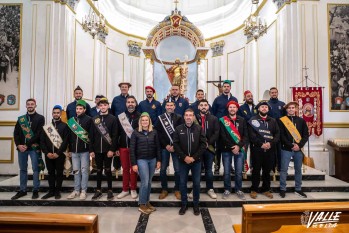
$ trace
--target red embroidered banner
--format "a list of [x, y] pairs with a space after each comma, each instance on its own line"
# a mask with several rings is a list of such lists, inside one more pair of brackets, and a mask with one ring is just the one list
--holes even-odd
[[309, 136], [313, 133], [317, 136], [321, 136], [323, 128], [322, 97], [322, 87], [293, 87], [292, 90], [293, 100], [299, 103], [299, 109], [298, 116], [302, 117], [307, 123], [309, 130]]

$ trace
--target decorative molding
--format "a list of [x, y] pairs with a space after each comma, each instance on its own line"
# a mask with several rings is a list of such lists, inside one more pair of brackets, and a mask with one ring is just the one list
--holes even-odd
[[0, 164], [3, 163], [13, 163], [14, 161], [14, 147], [15, 143], [14, 142], [14, 138], [12, 137], [0, 137], [0, 140], [6, 141], [9, 140], [11, 141], [11, 156], [10, 160], [0, 160]]
[[273, 0], [273, 1], [276, 5], [278, 9], [278, 11], [282, 8], [287, 4], [290, 4], [291, 2], [291, 0]]
[[328, 123], [323, 123], [323, 127], [326, 128], [349, 128], [349, 123], [345, 122], [338, 123], [334, 122], [326, 122]]
[[16, 125], [16, 121], [0, 121], [0, 126], [15, 126]]
[[141, 52], [141, 48], [143, 44], [143, 43], [130, 40], [128, 40], [127, 44], [129, 48], [129, 56], [141, 57], [140, 56]]
[[224, 40], [220, 40], [222, 41], [215, 42], [210, 44], [210, 45], [212, 52], [212, 57], [221, 56], [223, 55], [223, 49], [225, 45], [225, 44]]

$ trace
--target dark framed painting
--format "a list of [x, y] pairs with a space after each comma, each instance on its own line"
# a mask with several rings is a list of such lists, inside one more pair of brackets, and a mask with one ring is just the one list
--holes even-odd
[[12, 4], [0, 3], [0, 110], [19, 110], [20, 90], [20, 67], [21, 51], [22, 19], [22, 4]]
[[349, 111], [349, 4], [328, 4], [328, 18], [329, 48], [329, 65], [330, 107], [330, 111]]

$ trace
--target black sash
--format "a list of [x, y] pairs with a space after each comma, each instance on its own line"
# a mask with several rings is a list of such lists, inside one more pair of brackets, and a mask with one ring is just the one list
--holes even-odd
[[112, 145], [112, 140], [109, 133], [108, 129], [105, 124], [105, 122], [101, 121], [100, 117], [98, 116], [97, 115], [94, 119], [94, 123], [98, 131], [101, 135], [104, 140], [110, 145]]
[[263, 120], [253, 119], [251, 118], [248, 122], [259, 135], [263, 137], [267, 142], [271, 142], [273, 140], [273, 136], [269, 129], [266, 126], [265, 122]]
[[172, 145], [173, 143], [172, 136], [175, 131], [175, 130], [172, 123], [169, 118], [167, 114], [165, 113], [163, 114], [158, 117], [168, 137], [171, 143]]

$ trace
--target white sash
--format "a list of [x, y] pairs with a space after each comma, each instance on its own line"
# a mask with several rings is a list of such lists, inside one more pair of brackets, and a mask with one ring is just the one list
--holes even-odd
[[121, 124], [125, 132], [130, 139], [131, 137], [131, 136], [134, 130], [133, 129], [125, 113], [124, 112], [120, 114], [119, 113], [118, 117]]
[[46, 134], [54, 146], [58, 149], [60, 148], [63, 141], [61, 137], [55, 127], [51, 123], [44, 126], [43, 127], [44, 130]]

